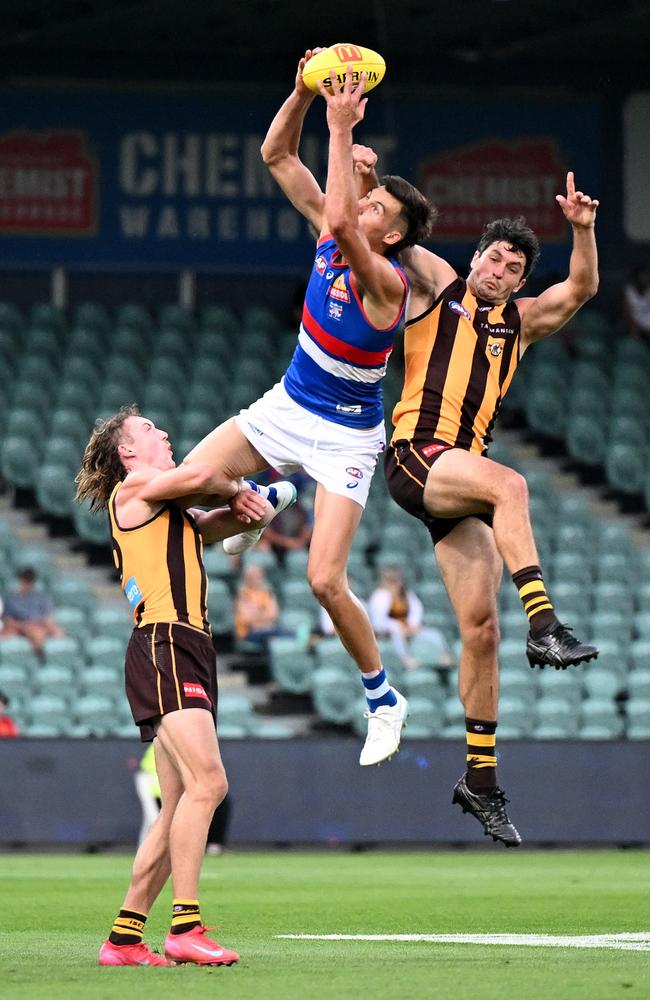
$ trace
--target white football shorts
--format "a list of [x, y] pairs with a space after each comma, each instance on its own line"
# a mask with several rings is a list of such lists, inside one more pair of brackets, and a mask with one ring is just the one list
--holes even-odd
[[246, 437], [271, 466], [286, 476], [301, 469], [330, 492], [348, 497], [365, 508], [372, 477], [380, 454], [385, 451], [386, 441], [384, 423], [369, 429], [359, 429], [343, 426], [318, 416], [293, 401], [280, 381], [248, 408], [242, 410], [234, 419]]

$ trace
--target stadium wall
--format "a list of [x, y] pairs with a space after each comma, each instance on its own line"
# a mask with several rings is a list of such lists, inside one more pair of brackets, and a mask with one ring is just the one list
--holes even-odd
[[[462, 770], [463, 749], [447, 741], [409, 741], [395, 760], [378, 770], [358, 767], [358, 742], [348, 738], [280, 741], [228, 741], [222, 746], [232, 798], [231, 844], [272, 846], [282, 844], [334, 845], [413, 844], [484, 844], [478, 824], [451, 805], [451, 791]], [[143, 747], [136, 741], [25, 740], [1, 741], [0, 846], [59, 846], [68, 848], [135, 844], [140, 822], [140, 809], [132, 781]], [[641, 844], [650, 842], [650, 776], [645, 763], [649, 747], [644, 743], [526, 742], [503, 742], [501, 780], [511, 801], [511, 814], [526, 843], [570, 844], [577, 843]]]

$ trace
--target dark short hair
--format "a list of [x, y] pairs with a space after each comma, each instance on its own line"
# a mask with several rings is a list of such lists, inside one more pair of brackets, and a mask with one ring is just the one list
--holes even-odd
[[381, 183], [389, 194], [400, 202], [402, 206], [400, 214], [406, 227], [406, 232], [401, 240], [390, 247], [390, 256], [397, 255], [400, 251], [417, 243], [424, 242], [429, 236], [438, 213], [433, 204], [416, 188], [400, 176], [392, 175], [386, 175], [381, 179]]
[[32, 583], [36, 581], [36, 574], [35, 570], [31, 567], [23, 567], [18, 574], [18, 578], [22, 581]]
[[524, 216], [519, 216], [513, 219], [503, 218], [494, 220], [487, 224], [477, 245], [477, 250], [480, 255], [492, 244], [498, 242], [504, 242], [513, 248], [523, 253], [526, 261], [522, 278], [526, 278], [533, 270], [540, 256], [539, 240], [533, 231], [527, 224]]

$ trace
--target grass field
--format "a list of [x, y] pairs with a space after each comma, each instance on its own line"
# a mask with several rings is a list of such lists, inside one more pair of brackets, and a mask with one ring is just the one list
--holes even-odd
[[[650, 997], [650, 950], [420, 942], [289, 940], [277, 934], [471, 934], [598, 935], [650, 931], [650, 853], [634, 851], [550, 852], [495, 852], [483, 853], [231, 853], [204, 861], [202, 912], [207, 924], [218, 924], [217, 939], [241, 952], [242, 962], [230, 968], [97, 968], [97, 951], [120, 904], [128, 880], [130, 855], [0, 855], [2, 910], [0, 942], [0, 997], [4, 1000], [200, 1000], [217, 997], [227, 1000], [296, 1000], [354, 998], [481, 1000], [606, 1000]], [[167, 929], [171, 896], [167, 889], [148, 920], [146, 940], [159, 949]]]

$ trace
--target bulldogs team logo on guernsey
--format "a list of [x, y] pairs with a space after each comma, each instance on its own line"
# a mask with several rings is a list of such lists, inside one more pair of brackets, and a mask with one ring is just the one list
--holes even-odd
[[210, 700], [202, 685], [197, 683], [183, 682], [183, 688], [185, 696], [189, 698], [200, 698], [209, 702]]
[[346, 286], [345, 283], [344, 275], [339, 275], [331, 286], [329, 293], [330, 297], [345, 303], [350, 303], [350, 295]]
[[315, 268], [318, 274], [322, 276], [325, 272], [327, 264], [325, 258], [320, 254], [315, 261]]
[[340, 302], [330, 301], [328, 305], [328, 312], [331, 319], [339, 320], [342, 318], [343, 310], [343, 306]]
[[463, 316], [470, 321], [471, 317], [469, 311], [460, 303], [452, 299], [448, 304], [449, 309], [458, 315]]

